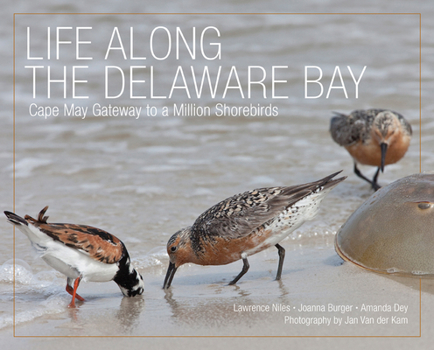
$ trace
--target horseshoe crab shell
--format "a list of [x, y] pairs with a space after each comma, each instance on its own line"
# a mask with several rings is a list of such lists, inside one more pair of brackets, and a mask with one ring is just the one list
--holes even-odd
[[335, 248], [338, 254], [345, 260], [378, 273], [405, 275], [421, 277], [434, 277], [434, 174], [423, 173], [409, 176], [396, 181], [380, 189], [364, 202], [349, 218], [336, 235]]

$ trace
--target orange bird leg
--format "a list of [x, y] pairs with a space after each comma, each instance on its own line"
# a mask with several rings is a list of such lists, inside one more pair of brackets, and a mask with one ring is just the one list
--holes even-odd
[[68, 307], [73, 308], [75, 308], [75, 298], [76, 298], [81, 301], [85, 301], [85, 299], [76, 293], [78, 287], [80, 282], [80, 277], [79, 277], [75, 280], [74, 284], [74, 288], [73, 288], [68, 284], [67, 283], [66, 290], [71, 296], [72, 294], [72, 300]]

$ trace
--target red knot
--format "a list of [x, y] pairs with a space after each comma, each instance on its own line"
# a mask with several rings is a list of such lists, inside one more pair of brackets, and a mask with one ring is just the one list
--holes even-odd
[[[378, 190], [380, 187], [377, 182], [379, 171], [384, 172], [385, 165], [396, 163], [404, 156], [409, 146], [412, 134], [412, 130], [410, 125], [401, 114], [390, 110], [382, 109], [370, 109], [366, 110], [356, 110], [347, 115], [338, 113], [331, 119], [330, 128], [331, 135], [334, 141], [340, 145], [345, 147], [354, 160], [354, 171], [356, 175], [370, 183], [374, 190]], [[357, 163], [374, 166], [378, 167], [372, 181], [365, 177], [357, 167]]]
[[292, 232], [299, 227], [306, 221], [312, 219], [317, 212], [321, 201], [329, 191], [346, 178], [331, 179], [341, 172], [337, 172], [320, 180], [310, 183], [288, 187], [274, 187], [257, 189], [233, 196], [222, 201], [212, 207], [199, 216], [192, 226], [183, 229], [177, 232], [168, 240], [167, 247], [170, 261], [163, 287], [165, 289], [169, 288], [178, 267], [186, 263], [193, 263], [201, 265], [224, 265], [242, 259], [243, 263], [242, 271], [228, 284], [233, 285], [248, 271], [249, 267], [248, 257], [272, 246], [278, 249], [279, 260], [276, 280], [280, 280], [282, 272], [285, 251], [283, 247], [278, 244]]

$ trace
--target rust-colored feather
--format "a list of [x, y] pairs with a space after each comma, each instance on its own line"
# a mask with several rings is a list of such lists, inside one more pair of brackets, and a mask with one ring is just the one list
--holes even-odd
[[108, 264], [112, 264], [118, 262], [124, 256], [125, 248], [122, 242], [115, 236], [101, 229], [90, 226], [62, 223], [47, 223], [48, 216], [43, 216], [49, 207], [47, 206], [38, 214], [38, 221], [27, 215], [24, 218], [37, 227], [43, 232], [53, 239], [66, 245], [67, 246], [84, 252], [94, 259]]

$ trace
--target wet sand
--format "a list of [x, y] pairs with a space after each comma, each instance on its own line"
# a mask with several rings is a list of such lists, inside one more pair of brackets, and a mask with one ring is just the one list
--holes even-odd
[[[57, 314], [39, 317], [28, 323], [24, 322], [14, 328], [16, 338], [11, 338], [12, 326], [2, 330], [0, 336], [15, 347], [25, 343], [25, 337], [31, 337], [32, 346], [58, 346], [67, 341], [71, 345], [86, 344], [85, 348], [89, 348], [91, 344], [132, 344], [139, 343], [164, 348], [172, 348], [174, 342], [179, 345], [191, 342], [200, 344], [215, 343], [251, 344], [255, 347], [262, 343], [314, 344], [320, 340], [312, 337], [322, 337], [321, 344], [327, 343], [335, 345], [340, 342], [364, 345], [370, 342], [396, 344], [397, 349], [406, 348], [409, 341], [419, 344], [426, 338], [417, 338], [421, 334], [430, 334], [433, 328], [429, 311], [434, 303], [434, 284], [432, 280], [421, 280], [422, 316], [420, 325], [420, 280], [416, 278], [388, 277], [365, 271], [341, 260], [334, 251], [332, 243], [333, 236], [328, 238], [324, 248], [324, 242], [317, 246], [309, 244], [300, 249], [292, 242], [284, 245], [287, 249], [287, 258], [281, 282], [273, 280], [277, 263], [276, 252], [271, 249], [250, 258], [251, 269], [235, 287], [226, 285], [237, 272], [241, 264], [234, 263], [227, 266], [212, 267], [190, 266], [179, 270], [170, 290], [162, 291], [162, 273], [146, 274], [145, 279], [147, 288], [143, 296], [134, 298], [122, 298], [114, 283], [98, 284], [94, 283], [82, 284], [80, 292], [88, 300], [72, 310], [65, 308], [70, 298], [66, 293], [52, 297], [65, 309]], [[169, 338], [174, 336], [188, 339]], [[60, 337], [79, 337], [65, 339]]]

